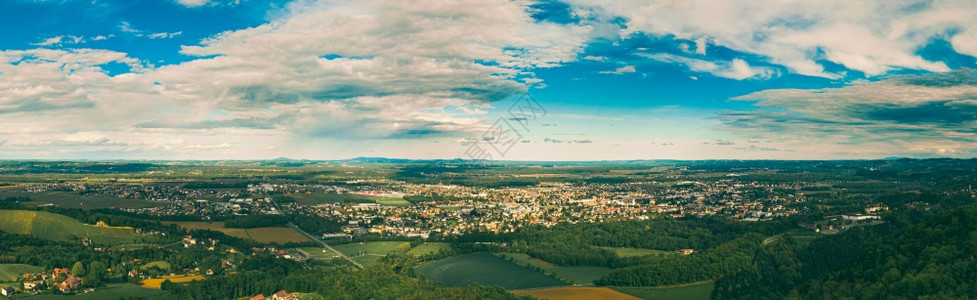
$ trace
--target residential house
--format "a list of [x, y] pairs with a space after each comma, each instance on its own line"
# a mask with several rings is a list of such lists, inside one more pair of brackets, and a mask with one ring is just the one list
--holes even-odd
[[37, 287], [38, 283], [39, 282], [31, 281], [25, 281], [23, 284], [24, 291], [25, 290], [30, 291], [35, 289]]
[[680, 249], [679, 252], [684, 255], [689, 255], [693, 253], [694, 251], [694, 249], [688, 248], [683, 248], [685, 249]]
[[11, 287], [6, 287], [2, 289], [0, 289], [0, 294], [3, 294], [1, 295], [9, 297], [12, 296], [15, 292], [15, 290]]
[[66, 277], [69, 273], [69, 269], [67, 268], [55, 268], [53, 272], [52, 277], [57, 277], [62, 274], [66, 275]]
[[272, 300], [292, 300], [296, 299], [295, 295], [287, 293], [285, 290], [281, 290], [272, 296]]
[[264, 300], [266, 299], [264, 295], [262, 294], [258, 294], [258, 295], [251, 297], [250, 300]]
[[62, 292], [67, 292], [72, 291], [76, 289], [81, 285], [82, 279], [77, 277], [72, 276], [67, 279], [61, 283], [58, 287]]

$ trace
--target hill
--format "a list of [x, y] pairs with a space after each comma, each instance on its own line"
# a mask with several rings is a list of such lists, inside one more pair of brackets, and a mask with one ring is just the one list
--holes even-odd
[[45, 239], [59, 241], [76, 241], [83, 237], [88, 237], [94, 244], [108, 244], [131, 243], [136, 240], [136, 235], [133, 229], [129, 228], [107, 227], [102, 227], [84, 224], [74, 218], [52, 213], [36, 211], [14, 210], [0, 210], [0, 230], [11, 233], [29, 235]]

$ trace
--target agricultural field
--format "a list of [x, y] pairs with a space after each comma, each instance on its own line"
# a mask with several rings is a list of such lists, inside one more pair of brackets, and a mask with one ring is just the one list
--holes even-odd
[[450, 244], [441, 242], [426, 242], [412, 248], [407, 254], [415, 256], [420, 256], [433, 253], [437, 253], [443, 250], [450, 250]]
[[364, 265], [371, 265], [378, 261], [378, 260], [397, 247], [408, 242], [396, 241], [375, 241], [377, 242], [354, 243], [344, 244], [332, 246], [333, 248], [350, 257], [354, 260]]
[[667, 251], [652, 249], [637, 248], [621, 247], [599, 247], [601, 248], [613, 251], [620, 257], [633, 257], [651, 255], [663, 256], [667, 258], [680, 255], [678, 252], [672, 251]]
[[716, 283], [712, 281], [701, 283], [669, 287], [610, 287], [613, 289], [622, 293], [628, 294], [642, 299], [651, 300], [684, 299], [693, 300], [706, 300], [711, 298], [711, 293]]
[[296, 242], [307, 242], [309, 239], [294, 229], [287, 227], [265, 227], [245, 229], [243, 228], [225, 228], [223, 222], [182, 222], [164, 221], [163, 224], [175, 224], [183, 228], [190, 229], [201, 229], [221, 232], [228, 235], [240, 238], [251, 239], [263, 243], [268, 243], [275, 242], [279, 243]]
[[147, 289], [131, 283], [110, 283], [103, 287], [98, 288], [95, 292], [87, 294], [67, 295], [59, 295], [49, 294], [35, 295], [17, 294], [11, 299], [29, 299], [33, 300], [37, 299], [46, 300], [90, 300], [113, 299], [129, 299], [134, 296], [134, 299], [160, 300], [167, 299], [177, 299], [167, 292], [156, 289]]
[[338, 257], [335, 253], [327, 249], [320, 247], [303, 247], [298, 249], [302, 253], [309, 257], [310, 259], [329, 260]]
[[559, 266], [534, 258], [522, 253], [497, 253], [496, 255], [506, 259], [510, 259], [517, 264], [522, 266], [531, 265], [540, 268], [546, 273], [555, 273], [558, 278], [573, 284], [592, 285], [594, 281], [614, 270], [608, 267], [596, 266]]
[[566, 285], [566, 283], [488, 253], [471, 253], [430, 262], [415, 268], [416, 273], [430, 280], [451, 286], [464, 286], [474, 282], [485, 285], [497, 285], [510, 290], [558, 286]]
[[144, 288], [146, 288], [159, 290], [162, 283], [169, 279], [173, 283], [188, 283], [194, 281], [201, 281], [207, 279], [200, 275], [193, 274], [195, 275], [182, 275], [166, 276], [159, 278], [141, 280], [140, 285]]
[[46, 192], [34, 193], [19, 191], [16, 189], [9, 190], [0, 190], [0, 199], [10, 197], [29, 197], [35, 201], [29, 202], [25, 202], [26, 205], [46, 205], [50, 204], [55, 206], [67, 208], [77, 208], [89, 210], [93, 209], [110, 208], [142, 208], [162, 206], [170, 202], [127, 199], [101, 195], [87, 195], [83, 196], [76, 193], [66, 192]]
[[513, 294], [523, 296], [532, 296], [540, 299], [559, 300], [639, 300], [640, 298], [618, 292], [610, 288], [598, 287], [556, 287], [554, 288], [531, 289], [511, 291]]
[[16, 210], [0, 210], [0, 230], [12, 233], [30, 235], [41, 238], [59, 241], [76, 241], [83, 237], [89, 237], [94, 244], [111, 244], [132, 243], [136, 241], [138, 236], [132, 228], [120, 227], [105, 227], [83, 224], [77, 220], [66, 216], [47, 212]]
[[20, 264], [0, 264], [0, 282], [13, 281], [17, 281], [23, 274], [28, 273], [34, 274], [45, 271], [40, 267], [30, 265]]

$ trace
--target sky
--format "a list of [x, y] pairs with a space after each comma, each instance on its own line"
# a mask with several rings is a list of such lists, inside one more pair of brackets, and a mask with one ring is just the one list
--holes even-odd
[[533, 0], [359, 0], [353, 1], [275, 0], [0, 0], [0, 159], [338, 159], [366, 157], [520, 160], [744, 159], [867, 159], [893, 157], [977, 157], [977, 1], [913, 1]]

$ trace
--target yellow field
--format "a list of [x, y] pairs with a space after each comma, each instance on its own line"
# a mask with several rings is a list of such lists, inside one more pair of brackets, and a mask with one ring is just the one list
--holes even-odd
[[173, 276], [166, 276], [161, 278], [147, 279], [140, 282], [140, 285], [145, 288], [156, 289], [160, 289], [163, 282], [168, 279], [173, 283], [188, 283], [194, 281], [200, 281], [205, 280], [205, 277], [198, 275], [177, 275]]
[[165, 221], [164, 224], [175, 224], [183, 228], [190, 229], [203, 229], [207, 230], [218, 231], [228, 235], [241, 238], [250, 239], [263, 243], [267, 243], [276, 242], [280, 243], [293, 242], [307, 242], [309, 239], [294, 229], [286, 227], [267, 227], [247, 229], [237, 228], [224, 228], [223, 222], [179, 222]]
[[523, 296], [530, 295], [541, 299], [560, 300], [564, 299], [571, 300], [575, 300], [579, 299], [584, 300], [638, 300], [638, 298], [612, 290], [613, 289], [598, 287], [556, 287], [554, 288], [549, 288], [521, 290], [512, 291], [513, 294]]

